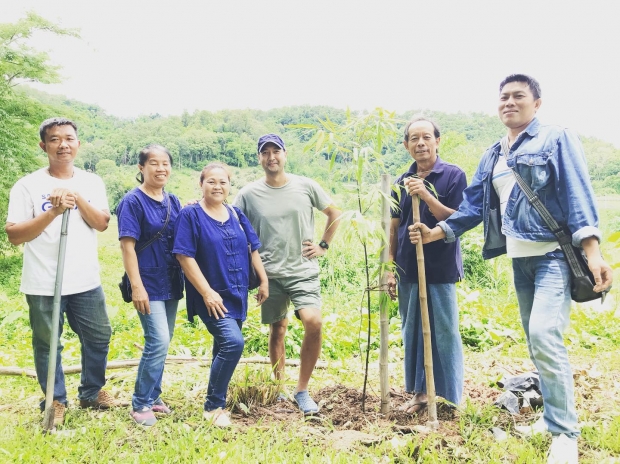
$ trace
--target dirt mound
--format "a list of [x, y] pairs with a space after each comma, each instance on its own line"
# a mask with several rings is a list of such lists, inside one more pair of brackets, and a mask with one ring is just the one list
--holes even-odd
[[[334, 430], [345, 430], [363, 432], [376, 432], [378, 427], [396, 432], [404, 433], [421, 432], [428, 419], [427, 411], [423, 410], [418, 414], [410, 414], [399, 411], [398, 407], [411, 399], [411, 395], [401, 390], [392, 389], [390, 397], [391, 409], [388, 414], [381, 414], [380, 409], [380, 398], [373, 394], [367, 393], [365, 404], [365, 411], [362, 411], [362, 391], [339, 384], [335, 384], [311, 393], [321, 409], [317, 416], [305, 419], [315, 427], [327, 426]], [[303, 417], [295, 404], [290, 401], [280, 401], [271, 405], [255, 406], [246, 413], [237, 410], [233, 416], [235, 423], [253, 426], [260, 422], [265, 425], [280, 422], [300, 421]], [[441, 428], [441, 433], [450, 436], [459, 436], [459, 410], [438, 397], [437, 406], [437, 413]], [[488, 387], [466, 383], [465, 396], [475, 403], [492, 404], [502, 391]]]

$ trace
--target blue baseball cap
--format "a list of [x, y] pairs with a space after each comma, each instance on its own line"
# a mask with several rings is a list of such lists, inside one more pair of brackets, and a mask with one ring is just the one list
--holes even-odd
[[260, 153], [263, 147], [268, 143], [272, 143], [276, 145], [283, 150], [286, 150], [285, 145], [282, 139], [278, 135], [274, 134], [267, 134], [260, 137], [257, 145], [258, 149], [258, 153]]

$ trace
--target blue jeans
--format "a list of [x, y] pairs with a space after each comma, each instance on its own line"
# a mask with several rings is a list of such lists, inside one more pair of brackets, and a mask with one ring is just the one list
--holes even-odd
[[[61, 297], [59, 325], [59, 338], [54, 389], [54, 399], [64, 404], [68, 403], [67, 398], [64, 375], [61, 362], [61, 354], [63, 347], [59, 340], [62, 334], [65, 314], [72, 330], [77, 334], [81, 344], [81, 381], [77, 391], [79, 400], [94, 401], [105, 384], [105, 373], [112, 330], [106, 311], [105, 298], [101, 285], [93, 290]], [[29, 311], [30, 325], [33, 331], [32, 342], [37, 378], [44, 394], [46, 390], [52, 320], [53, 296], [26, 295]]]
[[568, 326], [571, 306], [570, 285], [570, 269], [561, 252], [551, 252], [544, 256], [513, 258], [514, 282], [518, 300], [522, 323], [525, 333], [530, 356], [540, 376], [541, 388], [544, 404], [544, 419], [549, 431], [553, 434], [565, 434], [575, 439], [579, 434], [574, 398], [574, 389], [573, 378], [566, 348], [563, 341], [563, 333]]
[[151, 313], [147, 315], [137, 312], [143, 328], [145, 344], [143, 353], [139, 364], [132, 402], [133, 409], [139, 411], [146, 407], [150, 409], [159, 398], [161, 394], [161, 385], [168, 348], [174, 332], [178, 304], [179, 300], [168, 300], [164, 301], [149, 301]]
[[206, 400], [204, 404], [204, 411], [210, 411], [219, 408], [226, 408], [226, 396], [229, 383], [244, 349], [244, 341], [241, 330], [242, 326], [242, 320], [225, 317], [216, 320], [215, 318], [202, 318], [208, 330], [213, 337], [213, 358], [211, 367]]
[[[461, 403], [464, 381], [464, 364], [463, 351], [459, 328], [459, 319], [455, 283], [427, 284], [428, 307], [431, 332], [434, 377], [436, 394], [457, 405]], [[426, 378], [424, 366], [424, 346], [420, 306], [417, 283], [398, 282], [398, 299], [401, 318], [404, 352], [405, 390], [414, 393], [426, 393]]]

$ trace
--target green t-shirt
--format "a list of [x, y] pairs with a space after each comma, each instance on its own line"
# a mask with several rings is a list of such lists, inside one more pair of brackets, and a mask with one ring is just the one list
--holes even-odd
[[314, 208], [322, 211], [332, 204], [332, 200], [314, 180], [304, 177], [291, 174], [287, 174], [289, 181], [283, 187], [271, 187], [266, 183], [264, 178], [247, 185], [239, 191], [234, 201], [234, 205], [240, 208], [250, 221], [262, 244], [259, 252], [265, 267], [268, 278], [286, 278], [318, 275], [319, 268], [317, 259], [307, 259], [302, 256], [302, 242], [308, 240], [314, 241]]

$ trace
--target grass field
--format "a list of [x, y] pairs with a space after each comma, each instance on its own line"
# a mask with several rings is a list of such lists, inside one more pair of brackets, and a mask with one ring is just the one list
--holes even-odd
[[[457, 411], [441, 414], [440, 431], [430, 432], [419, 427], [427, 418], [406, 418], [397, 413], [384, 417], [378, 413], [378, 317], [373, 308], [369, 389], [370, 397], [364, 414], [356, 392], [362, 391], [363, 366], [360, 348], [365, 349], [367, 313], [361, 309], [361, 256], [355, 245], [337, 241], [322, 268], [323, 273], [325, 332], [322, 360], [327, 362], [326, 368], [316, 370], [309, 390], [322, 400], [322, 416], [316, 420], [305, 420], [295, 412], [283, 412], [277, 406], [256, 404], [237, 408], [233, 418], [238, 427], [223, 431], [207, 426], [200, 417], [208, 380], [208, 362], [167, 365], [164, 380], [164, 397], [175, 412], [150, 429], [138, 428], [129, 417], [129, 407], [106, 412], [78, 409], [76, 397], [79, 375], [67, 375], [67, 386], [71, 402], [62, 434], [48, 436], [41, 434], [41, 415], [36, 407], [43, 396], [36, 381], [28, 376], [0, 376], [0, 462], [132, 462], [263, 462], [345, 463], [354, 462], [544, 462], [550, 438], [523, 439], [513, 433], [514, 425], [532, 420], [532, 414], [513, 416], [492, 406], [493, 400], [501, 391], [495, 383], [505, 375], [528, 371], [534, 368], [528, 358], [505, 260], [499, 260], [484, 271], [495, 280], [492, 288], [470, 288], [471, 281], [459, 284], [461, 327], [466, 353], [466, 399]], [[620, 312], [613, 292], [604, 306], [575, 306], [566, 340], [574, 370], [577, 408], [583, 430], [579, 443], [581, 462], [603, 463], [620, 462]], [[33, 367], [27, 309], [18, 288], [21, 257], [18, 253], [1, 258], [0, 291], [0, 366]], [[137, 359], [141, 354], [135, 344], [143, 344], [142, 331], [133, 307], [122, 302], [116, 285], [123, 273], [113, 217], [110, 227], [99, 239], [103, 284], [114, 331], [109, 360]], [[203, 324], [188, 324], [182, 301], [169, 354], [209, 358], [211, 339]], [[400, 324], [395, 306], [391, 310], [389, 363], [393, 406], [403, 403], [402, 349], [400, 339]], [[269, 386], [269, 371], [265, 365], [239, 365], [231, 390], [237, 393], [252, 387], [259, 393]], [[266, 355], [266, 328], [259, 323], [258, 310], [252, 309], [244, 329], [247, 356]], [[108, 388], [122, 400], [130, 401], [136, 367], [109, 371]], [[67, 328], [63, 335], [63, 365], [80, 364], [77, 337]], [[617, 202], [607, 200], [601, 209], [607, 235], [618, 229]], [[298, 322], [294, 322], [287, 337], [287, 355], [297, 356], [302, 333]], [[618, 249], [606, 243], [605, 252], [610, 261], [619, 263]], [[498, 441], [490, 431], [495, 426], [507, 432], [506, 440]], [[290, 390], [297, 368], [287, 368]]]

